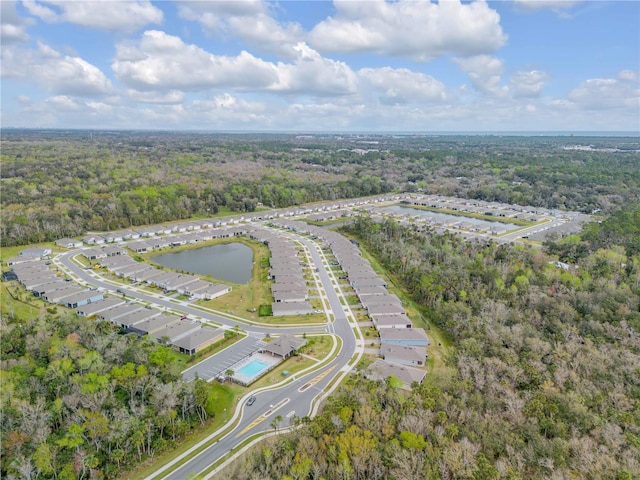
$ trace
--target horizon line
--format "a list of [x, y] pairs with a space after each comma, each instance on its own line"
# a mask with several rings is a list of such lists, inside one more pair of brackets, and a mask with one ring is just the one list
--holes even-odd
[[75, 131], [108, 132], [146, 132], [218, 134], [267, 134], [320, 136], [325, 135], [381, 135], [390, 136], [397, 135], [406, 136], [457, 135], [470, 135], [474, 136], [487, 135], [558, 136], [621, 136], [640, 137], [640, 131], [626, 130], [456, 130], [413, 130], [409, 131], [359, 130], [336, 131], [332, 130], [323, 131], [291, 130], [233, 130], [180, 129], [162, 128], [151, 128], [147, 129], [133, 128], [103, 127], [70, 127], [66, 128], [60, 127], [21, 127], [9, 126], [0, 128], [0, 132], [7, 130], [48, 131], [64, 132]]

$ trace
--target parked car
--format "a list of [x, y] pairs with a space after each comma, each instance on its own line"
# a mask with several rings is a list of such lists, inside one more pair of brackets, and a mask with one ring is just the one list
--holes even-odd
[[253, 405], [256, 399], [256, 397], [255, 396], [251, 396], [248, 400], [246, 404], [249, 406]]

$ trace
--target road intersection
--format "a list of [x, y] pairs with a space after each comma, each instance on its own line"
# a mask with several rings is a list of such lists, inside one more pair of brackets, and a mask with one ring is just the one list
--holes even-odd
[[[151, 293], [135, 285], [124, 285], [104, 278], [92, 270], [87, 270], [72, 259], [82, 251], [74, 250], [56, 256], [53, 261], [58, 268], [79, 283], [113, 292], [120, 292], [133, 301], [139, 301], [219, 327], [243, 332], [246, 336], [226, 349], [183, 371], [183, 378], [187, 381], [197, 377], [211, 380], [239, 359], [258, 348], [262, 338], [276, 330], [281, 333], [314, 335], [322, 333], [332, 335], [335, 340], [334, 349], [325, 360], [275, 384], [252, 391], [243, 398], [227, 423], [191, 449], [159, 468], [145, 479], [183, 479], [195, 474], [208, 479], [256, 439], [273, 433], [280, 427], [285, 428], [295, 423], [295, 419], [314, 415], [322, 401], [352, 369], [364, 352], [364, 343], [358, 325], [332, 268], [320, 244], [308, 236], [281, 229], [272, 228], [259, 221], [262, 228], [286, 237], [301, 247], [311, 272], [326, 314], [326, 321], [315, 325], [295, 325], [279, 326], [267, 325], [195, 306], [189, 302], [170, 298], [158, 293]], [[481, 233], [458, 231], [462, 235], [471, 238], [489, 238], [501, 242], [513, 242], [544, 230], [556, 228], [563, 225], [568, 219], [547, 217], [544, 221], [497, 237]], [[250, 407], [245, 404], [250, 395], [255, 400]]]
[[[358, 346], [354, 329], [358, 328], [353, 315], [320, 245], [308, 238], [291, 232], [273, 229], [302, 246], [326, 311], [326, 321], [323, 325], [273, 326], [260, 325], [195, 307], [186, 302], [177, 302], [158, 294], [152, 294], [133, 285], [124, 285], [110, 281], [74, 262], [73, 257], [81, 252], [76, 249], [54, 257], [54, 265], [78, 283], [112, 292], [119, 291], [130, 299], [147, 303], [219, 326], [226, 329], [236, 329], [247, 333], [246, 337], [221, 352], [185, 370], [183, 377], [187, 380], [195, 378], [196, 373], [201, 378], [212, 379], [240, 356], [246, 355], [258, 346], [261, 338], [277, 329], [278, 333], [303, 334], [329, 333], [337, 338], [332, 352], [328, 355], [328, 359], [276, 384], [251, 392], [255, 399], [253, 406], [247, 407], [243, 397], [229, 422], [194, 448], [155, 471], [146, 479], [183, 479], [194, 474], [202, 474], [220, 459], [230, 460], [236, 448], [258, 434], [272, 432], [275, 419], [282, 417], [282, 424], [277, 427], [288, 427], [298, 418], [314, 414], [315, 410], [329, 390], [336, 387], [339, 379], [350, 372], [362, 353], [362, 348]], [[286, 412], [281, 413], [286, 402]]]

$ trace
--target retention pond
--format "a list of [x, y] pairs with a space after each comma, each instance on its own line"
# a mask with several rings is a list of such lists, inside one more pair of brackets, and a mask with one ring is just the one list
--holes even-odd
[[163, 266], [188, 273], [206, 275], [225, 281], [240, 284], [250, 282], [253, 262], [253, 251], [248, 247], [240, 243], [229, 243], [185, 250], [178, 252], [167, 253], [152, 257], [153, 261]]
[[383, 211], [406, 214], [423, 217], [426, 219], [431, 219], [443, 224], [454, 221], [465, 222], [475, 225], [508, 230], [513, 230], [521, 227], [517, 225], [509, 223], [495, 222], [457, 215], [447, 214], [401, 206], [392, 206], [381, 209]]

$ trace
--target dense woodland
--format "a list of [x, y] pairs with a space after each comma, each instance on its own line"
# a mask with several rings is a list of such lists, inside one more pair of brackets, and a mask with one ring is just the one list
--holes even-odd
[[[417, 234], [390, 221], [378, 225], [364, 216], [348, 228], [373, 253], [424, 309], [424, 314], [447, 333], [453, 341], [447, 372], [435, 372], [426, 382], [409, 392], [394, 388], [393, 383], [375, 383], [355, 375], [329, 399], [318, 417], [305, 420], [295, 432], [270, 439], [229, 470], [228, 477], [238, 479], [528, 479], [640, 479], [640, 252], [578, 239], [582, 253], [570, 270], [559, 267], [547, 253], [528, 247], [464, 241], [453, 235]], [[618, 226], [618, 232], [638, 228], [637, 217], [634, 224]], [[550, 246], [561, 249], [563, 240], [549, 241]], [[610, 219], [610, 226], [626, 215], [617, 214]]]
[[[300, 429], [265, 441], [226, 472], [226, 478], [269, 479], [615, 479], [640, 478], [640, 178], [637, 138], [497, 137], [223, 135], [119, 132], [14, 131], [2, 131], [2, 245], [24, 244], [83, 233], [213, 214], [217, 211], [245, 211], [395, 191], [417, 191], [582, 211], [603, 210], [602, 222], [588, 224], [580, 234], [548, 239], [543, 246], [499, 245], [489, 241], [464, 241], [454, 234], [418, 233], [389, 221], [379, 224], [364, 215], [347, 228], [410, 296], [431, 324], [442, 329], [452, 342], [446, 365], [410, 392], [395, 388], [395, 382], [373, 383], [355, 374], [329, 399], [318, 417], [302, 419]], [[229, 393], [200, 381], [184, 385], [171, 352], [146, 340], [118, 334], [111, 325], [44, 310], [35, 318], [21, 318], [3, 311], [0, 336], [1, 422], [0, 478], [59, 479], [115, 478], [133, 466], [174, 446], [209, 419]], [[567, 149], [577, 145], [593, 145], [592, 149]]]
[[[584, 211], [613, 210], [629, 201], [638, 202], [640, 189], [639, 142], [637, 138], [455, 136], [325, 135], [229, 135], [202, 133], [2, 130], [1, 172], [2, 182], [0, 237], [3, 246], [19, 245], [81, 235], [88, 231], [103, 231], [201, 216], [211, 216], [220, 211], [243, 212], [263, 208], [280, 208], [316, 201], [358, 197], [394, 191], [415, 191], [528, 205]], [[591, 150], [569, 149], [576, 145], [592, 146]]]
[[152, 340], [119, 334], [110, 323], [78, 318], [71, 313], [54, 316], [47, 312], [37, 318], [26, 320], [11, 318], [2, 327], [0, 345], [2, 354], [1, 435], [0, 477], [20, 479], [59, 479], [117, 478], [124, 472], [148, 458], [179, 444], [180, 440], [196, 427], [201, 427], [215, 410], [214, 403], [220, 403], [221, 385], [211, 387], [203, 380], [187, 383], [183, 382], [174, 358], [167, 347], [158, 346]]

